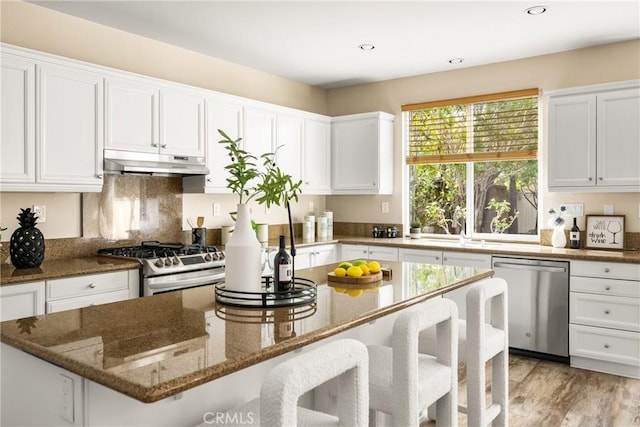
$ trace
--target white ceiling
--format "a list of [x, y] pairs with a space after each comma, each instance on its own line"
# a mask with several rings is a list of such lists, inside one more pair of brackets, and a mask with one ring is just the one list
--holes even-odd
[[[162, 1], [34, 0], [30, 2], [126, 31], [311, 85], [327, 89], [516, 59], [640, 38], [640, 0], [612, 1], [558, 1], [554, 0], [508, 1], [250, 1]], [[542, 4], [547, 6], [547, 13], [536, 16], [526, 14], [524, 9]], [[375, 49], [366, 52], [357, 48], [364, 43], [375, 44]], [[457, 57], [464, 58], [464, 63], [452, 65], [447, 60]]]

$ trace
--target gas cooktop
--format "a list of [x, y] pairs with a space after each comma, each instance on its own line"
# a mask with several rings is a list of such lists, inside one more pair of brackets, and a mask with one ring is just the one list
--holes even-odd
[[177, 243], [163, 243], [155, 241], [145, 241], [141, 245], [112, 248], [107, 248], [98, 250], [99, 255], [133, 258], [139, 259], [178, 258], [191, 256], [194, 255], [207, 254], [216, 260], [224, 259], [224, 253], [213, 246], [188, 245]]

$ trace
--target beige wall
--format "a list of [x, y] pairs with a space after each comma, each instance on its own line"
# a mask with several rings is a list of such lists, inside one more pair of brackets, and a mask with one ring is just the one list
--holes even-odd
[[[332, 90], [328, 91], [328, 115], [332, 116], [378, 110], [396, 114], [394, 141], [394, 191], [392, 196], [332, 196], [327, 198], [327, 209], [334, 210], [334, 217], [342, 221], [396, 223], [402, 223], [402, 180], [403, 174], [401, 105], [425, 101], [445, 99], [528, 88], [547, 90], [627, 80], [640, 79], [640, 40], [621, 43], [476, 67], [399, 79]], [[592, 193], [582, 194], [550, 193], [543, 191], [541, 212], [546, 212], [549, 207], [557, 207], [560, 203], [584, 202], [585, 214], [603, 213], [603, 203], [614, 204], [615, 214], [624, 214], [627, 218], [627, 231], [640, 232], [639, 205], [640, 193]], [[381, 214], [381, 201], [388, 201], [390, 206], [389, 214]], [[541, 188], [546, 188], [545, 168], [541, 181]], [[545, 137], [541, 149], [544, 159], [546, 146]], [[577, 223], [584, 228], [584, 217]]]

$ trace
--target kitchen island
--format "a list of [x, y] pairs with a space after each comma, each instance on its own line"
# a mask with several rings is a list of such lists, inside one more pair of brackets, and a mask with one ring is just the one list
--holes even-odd
[[401, 310], [491, 276], [492, 270], [404, 262], [388, 264], [392, 275], [373, 287], [348, 295], [327, 281], [327, 275], [336, 265], [324, 266], [299, 271], [296, 275], [316, 282], [317, 298], [313, 304], [271, 309], [233, 307], [215, 303], [213, 285], [114, 303], [0, 323], [2, 347], [2, 425], [26, 424], [69, 425], [188, 425], [201, 423], [204, 412], [226, 410], [258, 395], [262, 379], [273, 366], [307, 347], [311, 348], [332, 339], [351, 337], [359, 339], [368, 344], [389, 342], [393, 320]]

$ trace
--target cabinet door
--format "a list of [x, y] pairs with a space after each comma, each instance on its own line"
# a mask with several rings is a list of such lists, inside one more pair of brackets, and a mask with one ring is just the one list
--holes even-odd
[[332, 126], [332, 187], [335, 192], [346, 191], [368, 193], [376, 192], [378, 187], [378, 120], [374, 118], [356, 119], [350, 121], [334, 122]]
[[162, 90], [161, 97], [160, 124], [161, 128], [160, 141], [160, 153], [165, 154], [187, 155], [201, 157], [205, 157], [204, 134], [204, 96], [194, 93], [176, 90]]
[[398, 248], [393, 247], [369, 246], [368, 251], [367, 259], [379, 261], [398, 261]]
[[597, 95], [597, 185], [612, 186], [631, 186], [640, 187], [640, 88], [616, 91]]
[[332, 245], [321, 245], [315, 246], [313, 254], [312, 262], [312, 266], [318, 266], [331, 264], [337, 262], [336, 249], [336, 245], [330, 244]]
[[215, 192], [229, 193], [226, 180], [229, 175], [228, 171], [223, 168], [231, 162], [224, 145], [218, 142], [223, 138], [218, 131], [219, 129], [226, 133], [231, 139], [235, 140], [242, 137], [243, 125], [243, 106], [236, 103], [226, 102], [215, 100], [207, 100], [207, 163], [210, 173], [207, 177], [206, 187], [217, 190]]
[[304, 126], [303, 160], [302, 164], [303, 172], [303, 192], [306, 194], [330, 194], [331, 190], [331, 124], [311, 119], [306, 119]]
[[467, 267], [484, 268], [491, 269], [491, 255], [483, 254], [477, 254], [465, 252], [460, 252], [444, 251], [442, 254], [443, 265], [449, 265]]
[[341, 244], [341, 260], [348, 261], [357, 259], [368, 258], [368, 246], [360, 245]]
[[74, 68], [48, 64], [37, 67], [38, 112], [36, 126], [36, 138], [38, 150], [38, 166], [37, 179], [38, 183], [47, 184], [92, 185], [100, 189], [102, 184], [103, 152], [103, 80], [99, 75]]
[[314, 253], [315, 247], [300, 247], [296, 249], [296, 254], [294, 262], [295, 262], [295, 269], [298, 270], [312, 267], [312, 258]]
[[3, 54], [1, 63], [1, 105], [0, 172], [0, 182], [4, 184], [9, 183], [35, 183], [35, 126], [34, 122], [35, 108], [35, 67], [34, 62], [7, 54]]
[[284, 173], [291, 175], [294, 182], [298, 181], [302, 179], [302, 171], [301, 167], [302, 159], [302, 146], [304, 134], [304, 123], [303, 119], [298, 117], [285, 115], [277, 115], [277, 145], [276, 161], [278, 165]]
[[106, 135], [105, 148], [132, 151], [157, 153], [159, 149], [159, 127], [158, 122], [159, 100], [159, 88], [131, 81], [109, 78], [106, 82]]
[[438, 250], [405, 249], [400, 248], [399, 253], [399, 260], [403, 262], [415, 262], [433, 264], [438, 265], [442, 265], [442, 252]]
[[[244, 130], [243, 149], [257, 157], [267, 152], [272, 152], [274, 149], [276, 125], [276, 113], [271, 111], [252, 107], [245, 107], [244, 112]], [[257, 159], [259, 163], [263, 160]]]
[[567, 96], [550, 99], [548, 107], [549, 112], [548, 157], [548, 185], [551, 190], [555, 187], [595, 187], [596, 173], [596, 95], [577, 95], [575, 96]]
[[45, 284], [43, 280], [39, 282], [24, 283], [13, 285], [7, 285], [0, 287], [0, 321], [4, 321], [45, 314]]

